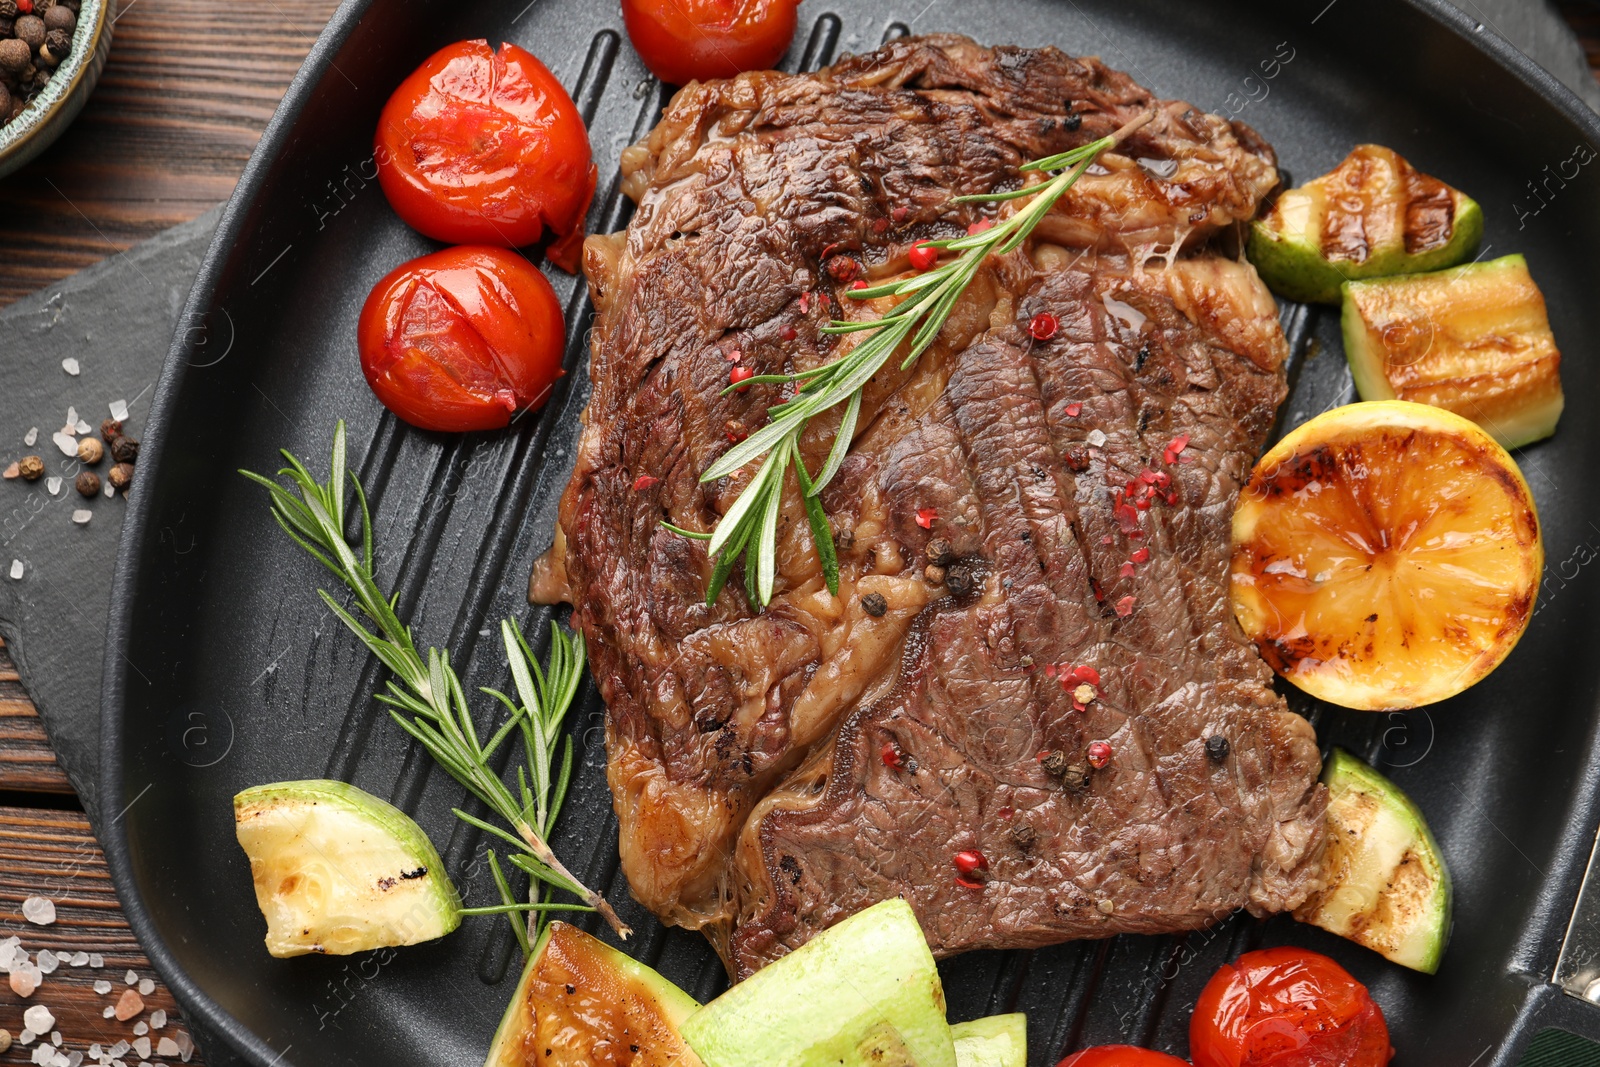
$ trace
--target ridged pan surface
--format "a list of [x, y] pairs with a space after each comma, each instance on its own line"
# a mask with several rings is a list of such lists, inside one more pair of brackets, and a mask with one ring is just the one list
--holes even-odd
[[[261, 492], [234, 471], [275, 469], [283, 446], [323, 469], [335, 420], [348, 421], [352, 462], [373, 500], [380, 573], [422, 642], [448, 647], [468, 687], [509, 685], [496, 621], [511, 616], [540, 633], [549, 614], [526, 603], [529, 567], [549, 544], [586, 397], [589, 306], [581, 280], [548, 270], [568, 314], [567, 374], [541, 416], [504, 433], [452, 437], [413, 431], [385, 413], [361, 380], [354, 324], [369, 287], [398, 263], [436, 247], [397, 220], [371, 176], [372, 131], [387, 93], [436, 47], [467, 36], [514, 41], [539, 55], [571, 90], [588, 122], [602, 177], [588, 228], [603, 232], [624, 227], [631, 211], [616, 182], [618, 154], [651, 128], [668, 96], [630, 49], [613, 3], [374, 0], [341, 8], [264, 138], [215, 241], [162, 381], [118, 570], [105, 696], [106, 844], [135, 929], [210, 1044], [208, 1057], [264, 1065], [479, 1064], [519, 968], [504, 921], [480, 917], [438, 944], [349, 958], [269, 959], [245, 858], [233, 839], [231, 796], [244, 786], [321, 775], [350, 781], [410, 811], [433, 837], [469, 902], [493, 899], [480, 836], [452, 818], [462, 792], [393, 726], [373, 697], [384, 673], [313, 593], [326, 578], [272, 523]], [[811, 69], [904, 32], [963, 31], [986, 43], [1054, 44], [1073, 54], [1098, 54], [1153, 90], [1251, 123], [1298, 180], [1327, 171], [1357, 142], [1381, 142], [1475, 196], [1487, 214], [1486, 255], [1525, 252], [1563, 349], [1568, 410], [1557, 437], [1518, 454], [1540, 507], [1549, 562], [1539, 609], [1518, 650], [1483, 684], [1423, 713], [1375, 715], [1335, 711], [1288, 692], [1327, 743], [1347, 746], [1392, 774], [1425, 811], [1455, 874], [1455, 934], [1438, 976], [1419, 976], [1289, 919], [1236, 919], [1189, 937], [1124, 937], [1026, 952], [969, 954], [941, 966], [954, 1019], [1024, 1009], [1034, 1065], [1086, 1044], [1123, 1041], [1184, 1053], [1190, 1006], [1218, 964], [1253, 945], [1290, 942], [1331, 952], [1371, 988], [1387, 1012], [1400, 1064], [1504, 1064], [1544, 1024], [1600, 1034], [1600, 1012], [1547, 984], [1597, 823], [1600, 567], [1600, 438], [1595, 255], [1600, 248], [1596, 118], [1486, 29], [1429, 0], [1277, 2], [807, 0], [784, 69]], [[571, 717], [578, 771], [554, 847], [639, 930], [628, 949], [703, 999], [723, 988], [722, 967], [699, 935], [664, 928], [630, 899], [615, 856], [616, 826], [604, 777], [603, 708], [591, 685]], [[1292, 390], [1277, 432], [1353, 396], [1331, 309], [1285, 306]]]

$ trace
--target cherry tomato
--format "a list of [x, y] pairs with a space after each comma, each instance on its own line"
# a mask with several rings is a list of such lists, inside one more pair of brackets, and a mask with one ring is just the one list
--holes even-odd
[[423, 429], [454, 432], [503, 428], [515, 412], [540, 408], [560, 374], [565, 331], [559, 301], [545, 277], [517, 253], [487, 246], [460, 246], [418, 258], [400, 266], [376, 285], [365, 302], [358, 323], [358, 343], [364, 376], [381, 402], [403, 420]]
[[1195, 1067], [1385, 1067], [1393, 1054], [1384, 1017], [1365, 987], [1330, 958], [1305, 949], [1278, 947], [1243, 954], [1238, 960], [1219, 969], [1201, 993], [1191, 1020], [1190, 1051]]
[[1188, 1062], [1168, 1054], [1127, 1045], [1105, 1045], [1088, 1048], [1068, 1055], [1056, 1067], [1189, 1067]]
[[621, 0], [627, 35], [650, 71], [666, 83], [682, 86], [690, 81], [729, 77], [743, 71], [769, 69], [784, 55], [796, 31], [798, 0]]
[[398, 87], [383, 109], [377, 129], [375, 151], [379, 181], [391, 205], [404, 221], [425, 235], [440, 241], [518, 247], [538, 241], [547, 229], [558, 236], [546, 255], [568, 272], [577, 268], [584, 219], [595, 188], [597, 175], [585, 126], [569, 94], [537, 58], [517, 46], [505, 43], [497, 53], [482, 39], [451, 44], [430, 57]]

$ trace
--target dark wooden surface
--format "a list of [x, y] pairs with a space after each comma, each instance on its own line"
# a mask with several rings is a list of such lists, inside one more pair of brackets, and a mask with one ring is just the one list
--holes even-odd
[[[0, 306], [194, 217], [226, 198], [281, 95], [337, 0], [120, 0], [113, 49], [101, 84], [73, 128], [34, 164], [0, 183]], [[32, 958], [43, 947], [59, 954], [81, 951], [104, 954], [104, 969], [62, 966], [26, 1002], [0, 981], [0, 1027], [18, 1035], [26, 1005], [44, 1002], [56, 1016], [67, 1049], [134, 1039], [133, 1024], [158, 1008], [174, 1013], [173, 999], [158, 980], [138, 1020], [104, 1019], [103, 1008], [116, 1002], [130, 968], [141, 978], [155, 978], [122, 917], [100, 852], [7, 653], [0, 644], [0, 938], [17, 934]], [[1572, 2], [1560, 6], [1583, 40], [1592, 67], [1600, 68], [1600, 5]], [[59, 918], [47, 928], [24, 922], [20, 903], [35, 893], [55, 899]], [[0, 1064], [28, 1064], [32, 1050], [13, 1045]], [[112, 982], [111, 994], [94, 993], [97, 978]], [[149, 1036], [176, 1035], [177, 1023]]]

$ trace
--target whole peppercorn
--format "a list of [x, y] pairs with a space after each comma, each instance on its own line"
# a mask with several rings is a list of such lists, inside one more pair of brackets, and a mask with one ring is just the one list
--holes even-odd
[[0, 0], [0, 18], [15, 19], [19, 16], [20, 12], [16, 0]]
[[75, 29], [77, 22], [77, 17], [75, 13], [64, 5], [57, 4], [44, 10], [41, 16], [48, 30], [63, 30], [70, 33]]
[[122, 421], [112, 418], [107, 418], [100, 424], [100, 435], [109, 446], [117, 437], [122, 435]]
[[85, 437], [79, 441], [77, 449], [77, 456], [80, 461], [91, 466], [96, 465], [104, 458], [104, 447], [98, 439], [91, 437]]
[[139, 449], [139, 442], [131, 437], [123, 436], [118, 436], [111, 443], [111, 450], [114, 460], [119, 463], [136, 463]]
[[12, 101], [9, 91], [2, 82], [0, 85], [0, 122], [5, 121], [9, 117]]
[[14, 38], [0, 40], [0, 70], [14, 77], [22, 75], [31, 68], [31, 50], [25, 42]]
[[108, 475], [108, 479], [113, 488], [120, 491], [126, 491], [132, 484], [135, 469], [132, 464], [124, 463], [118, 463], [111, 468]]
[[45, 25], [42, 19], [34, 15], [24, 15], [17, 18], [14, 25], [15, 38], [23, 42], [28, 46], [30, 53], [36, 52], [43, 46], [47, 32]]
[[75, 481], [75, 488], [82, 496], [91, 498], [99, 494], [101, 490], [101, 481], [98, 475], [91, 471], [86, 470], [79, 473]]
[[1220, 762], [1227, 758], [1231, 747], [1227, 738], [1219, 734], [1206, 738], [1205, 743], [1206, 754], [1213, 761]]
[[0, 16], [0, 39], [10, 38], [14, 31], [14, 18], [4, 16]]
[[41, 457], [37, 455], [29, 455], [21, 459], [18, 464], [20, 476], [28, 481], [34, 481], [44, 475], [45, 467]]
[[862, 611], [873, 617], [882, 617], [886, 612], [888, 607], [886, 599], [881, 593], [871, 592], [861, 598]]
[[946, 566], [954, 561], [954, 554], [949, 541], [942, 537], [935, 537], [930, 540], [925, 547], [925, 554], [929, 563], [940, 566]]
[[54, 29], [47, 32], [44, 43], [40, 50], [39, 57], [53, 64], [57, 64], [69, 54], [72, 46], [72, 36], [70, 32], [62, 29]]

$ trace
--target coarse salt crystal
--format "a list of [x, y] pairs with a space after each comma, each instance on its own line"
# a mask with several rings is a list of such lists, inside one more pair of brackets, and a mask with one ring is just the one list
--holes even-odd
[[63, 431], [57, 431], [52, 436], [53, 441], [64, 455], [76, 458], [77, 452], [77, 443], [73, 436]]
[[103, 495], [108, 498], [115, 496], [115, 485], [108, 479], [104, 485]]
[[1106, 443], [1107, 439], [1105, 433], [1097, 428], [1093, 430], [1088, 434], [1086, 439], [1088, 444], [1093, 447], [1101, 447]]
[[130, 986], [135, 985], [138, 980], [138, 977], [135, 971], [130, 969], [125, 973], [125, 984]]
[[127, 1052], [131, 1047], [127, 1041], [120, 1040], [106, 1050], [106, 1054], [112, 1058], [119, 1058]]
[[80, 418], [75, 425], [77, 435], [87, 435], [91, 432], [92, 428], [88, 422]]
[[60, 960], [55, 954], [47, 949], [40, 951], [37, 957], [37, 964], [42, 973], [47, 974], [53, 973], [58, 967]]
[[9, 983], [14, 993], [23, 998], [31, 996], [38, 987], [42, 979], [41, 972], [32, 964], [24, 961], [20, 963], [14, 963], [9, 978]]
[[102, 954], [92, 953], [88, 955], [88, 965], [92, 968], [100, 968], [104, 966], [104, 960]]
[[151, 1052], [151, 1043], [148, 1037], [141, 1037], [135, 1039], [132, 1043], [133, 1050], [139, 1055], [141, 1059], [148, 1059]]
[[179, 1044], [170, 1037], [161, 1037], [156, 1046], [156, 1053], [161, 1056], [169, 1058], [180, 1054]]
[[149, 995], [154, 991], [155, 985], [153, 979], [145, 978], [138, 983], [138, 991], [144, 995]]
[[147, 1023], [141, 1021], [135, 1024], [132, 1029], [136, 1035], [143, 1035], [149, 1032], [149, 1028]]
[[66, 422], [68, 426], [74, 426], [79, 420], [79, 416], [74, 405], [67, 408]]
[[0, 944], [0, 969], [9, 969], [16, 956], [17, 946], [13, 940], [9, 940]]
[[19, 559], [13, 559], [9, 572], [10, 578], [14, 580], [19, 580], [24, 576], [25, 570], [25, 564]]
[[57, 494], [61, 491], [62, 483], [62, 479], [57, 476], [51, 476], [46, 481], [47, 492], [53, 496]]
[[36, 1039], [38, 1035], [29, 1029], [23, 1029], [17, 1038], [17, 1043], [24, 1046], [30, 1044]]
[[54, 1050], [47, 1045], [42, 1045], [34, 1050], [29, 1061], [41, 1067], [48, 1067], [54, 1056]]
[[77, 1051], [72, 1051], [67, 1055], [66, 1060], [67, 1067], [80, 1067], [84, 1060], [84, 1053]]
[[88, 1055], [92, 1058], [99, 1059], [101, 1055], [101, 1048], [100, 1044], [96, 1042], [91, 1044], [88, 1049]]
[[68, 961], [70, 965], [81, 967], [88, 963], [89, 957], [88, 953], [80, 951], [73, 954]]
[[31, 446], [35, 444], [38, 438], [38, 431], [37, 427], [32, 427], [26, 433], [23, 440], [25, 445]]
[[24, 900], [21, 906], [22, 913], [27, 920], [37, 925], [48, 925], [54, 922], [56, 918], [56, 910], [53, 901], [47, 897], [33, 896]]
[[165, 1011], [161, 1009], [157, 1009], [151, 1013], [149, 1021], [152, 1029], [158, 1030], [164, 1027], [167, 1021], [167, 1015]]
[[121, 421], [125, 421], [128, 417], [129, 412], [126, 400], [119, 399], [113, 401], [108, 405], [111, 417], [116, 420]]
[[103, 1010], [102, 1014], [104, 1018], [112, 1018], [115, 1014], [115, 1010], [114, 1006], [106, 1006]]
[[73, 511], [71, 518], [74, 523], [81, 525], [85, 525], [89, 523], [92, 518], [92, 511], [85, 509], [78, 509]]
[[176, 1041], [179, 1047], [179, 1053], [183, 1062], [188, 1062], [194, 1051], [194, 1045], [190, 1035], [186, 1032], [180, 1030], [176, 1035]]
[[95, 982], [93, 986], [94, 992], [101, 995], [108, 994], [113, 988], [110, 982], [102, 979]]
[[62, 1044], [63, 1037], [59, 1031], [52, 1031], [50, 1038], [52, 1044], [58, 1047]]
[[144, 1002], [141, 996], [132, 988], [124, 990], [113, 1010], [116, 1018], [120, 1021], [125, 1022], [140, 1014], [144, 1008]]
[[76, 376], [80, 374], [81, 368], [78, 360], [72, 357], [63, 358], [61, 365], [64, 371], [69, 375]]

